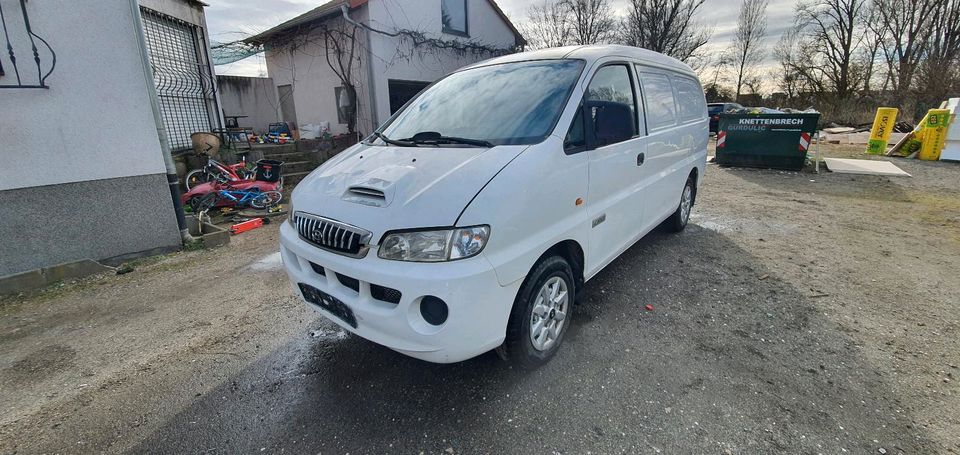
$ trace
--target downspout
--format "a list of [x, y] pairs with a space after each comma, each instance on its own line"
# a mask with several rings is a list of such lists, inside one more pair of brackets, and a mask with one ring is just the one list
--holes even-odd
[[[343, 16], [344, 20], [353, 25], [363, 28], [366, 32], [367, 64], [367, 88], [370, 106], [369, 108], [371, 120], [371, 127], [374, 131], [379, 127], [378, 114], [378, 107], [376, 101], [376, 91], [374, 79], [375, 75], [373, 68], [372, 39], [372, 33], [370, 28], [353, 20], [349, 15], [349, 10], [346, 4], [342, 4], [340, 8]], [[370, 8], [368, 3], [368, 15]], [[366, 133], [370, 135], [373, 131]]]
[[141, 63], [151, 107], [156, 127], [161, 150], [163, 155], [167, 178], [181, 240], [185, 244], [191, 244], [198, 240], [189, 234], [182, 205], [178, 177], [172, 155], [167, 132], [162, 120], [152, 68], [149, 59], [149, 52], [143, 34], [143, 27], [138, 0], [129, 0], [135, 31], [135, 35], [141, 59]]

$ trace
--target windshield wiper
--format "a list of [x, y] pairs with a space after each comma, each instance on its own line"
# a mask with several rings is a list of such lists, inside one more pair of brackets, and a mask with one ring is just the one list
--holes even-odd
[[446, 144], [463, 144], [490, 148], [495, 146], [488, 141], [484, 140], [448, 136], [444, 136], [437, 132], [428, 131], [430, 132], [421, 132], [416, 134], [410, 138], [403, 139], [402, 141], [407, 143], [433, 145]]
[[396, 146], [407, 147], [415, 147], [418, 145], [411, 141], [401, 140], [397, 140], [391, 139], [379, 132], [374, 132], [374, 135], [383, 141], [387, 144]]

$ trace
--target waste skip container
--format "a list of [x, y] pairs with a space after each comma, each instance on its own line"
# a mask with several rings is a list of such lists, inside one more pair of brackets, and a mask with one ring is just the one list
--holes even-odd
[[794, 170], [802, 170], [806, 159], [806, 154], [817, 128], [820, 113], [808, 114], [720, 114], [716, 150], [716, 163], [722, 165], [772, 168]]

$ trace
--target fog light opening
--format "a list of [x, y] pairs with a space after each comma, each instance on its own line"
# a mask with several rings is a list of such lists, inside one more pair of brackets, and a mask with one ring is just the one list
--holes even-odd
[[448, 305], [442, 300], [433, 296], [426, 296], [421, 299], [420, 306], [420, 311], [421, 315], [425, 321], [434, 326], [442, 325], [447, 319], [448, 315]]

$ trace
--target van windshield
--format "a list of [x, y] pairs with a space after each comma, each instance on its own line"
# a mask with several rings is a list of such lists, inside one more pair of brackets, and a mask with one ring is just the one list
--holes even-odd
[[428, 133], [445, 137], [460, 138], [484, 142], [494, 145], [535, 144], [545, 139], [552, 131], [584, 66], [583, 60], [566, 59], [518, 62], [479, 67], [455, 73], [437, 82], [416, 97], [381, 130], [382, 135], [395, 141], [409, 141], [419, 134]]

